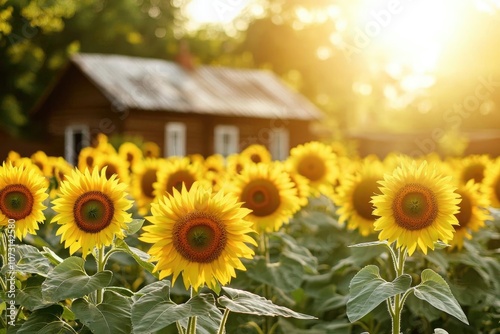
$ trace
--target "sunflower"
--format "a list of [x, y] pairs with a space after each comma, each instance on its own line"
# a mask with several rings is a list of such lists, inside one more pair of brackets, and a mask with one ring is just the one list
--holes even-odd
[[335, 203], [339, 206], [337, 213], [339, 216], [339, 223], [343, 223], [347, 221], [347, 228], [351, 230], [358, 229], [361, 236], [367, 236], [374, 232], [374, 222], [378, 217], [373, 214], [373, 207], [371, 201], [373, 195], [380, 194], [378, 182], [383, 179], [384, 171], [383, 164], [379, 161], [363, 160], [359, 168], [356, 172], [347, 175], [341, 184], [337, 189], [337, 193], [334, 198]]
[[9, 163], [10, 161], [14, 166], [16, 165], [15, 162], [21, 159], [21, 157], [19, 153], [11, 150], [12, 151], [9, 151], [8, 155], [5, 161], [5, 162]]
[[294, 171], [288, 171], [289, 176], [297, 192], [298, 203], [300, 207], [305, 207], [308, 203], [308, 197], [310, 192], [308, 179], [307, 179], [301, 175]]
[[264, 164], [262, 163], [249, 165], [243, 170], [241, 175], [236, 176], [231, 182], [229, 186], [246, 208], [252, 209], [252, 213], [247, 218], [254, 223], [254, 229], [259, 233], [277, 231], [283, 224], [288, 222], [289, 218], [300, 208], [297, 192], [288, 174], [281, 163], [275, 162], [276, 163]]
[[484, 192], [489, 200], [491, 206], [496, 208], [500, 208], [500, 157], [495, 162], [490, 164], [485, 171], [485, 176], [483, 181], [482, 192]]
[[125, 160], [122, 159], [120, 155], [115, 153], [113, 154], [103, 154], [99, 155], [95, 158], [94, 165], [100, 169], [104, 169], [106, 166], [106, 178], [110, 179], [112, 175], [116, 174], [119, 181], [124, 183], [129, 184], [130, 179], [129, 170], [129, 163]]
[[333, 152], [339, 157], [348, 155], [348, 150], [345, 144], [339, 141], [334, 141], [330, 143], [330, 147], [331, 146]]
[[318, 197], [322, 193], [329, 196], [332, 193], [333, 187], [338, 175], [338, 169], [336, 165], [336, 156], [333, 152], [331, 146], [318, 142], [310, 142], [291, 149], [289, 158], [287, 159], [287, 163], [290, 164], [290, 169], [295, 171], [308, 179], [311, 191], [311, 195]]
[[252, 144], [244, 149], [240, 154], [248, 157], [251, 162], [256, 163], [266, 163], [271, 162], [272, 159], [271, 154], [265, 146], [258, 144]]
[[144, 143], [142, 149], [144, 157], [149, 158], [158, 158], [160, 155], [160, 147], [155, 143], [150, 141]]
[[11, 219], [15, 220], [15, 233], [18, 239], [24, 238], [28, 233], [33, 234], [38, 228], [38, 222], [43, 222], [45, 219], [43, 211], [47, 207], [42, 204], [48, 196], [47, 192], [47, 181], [39, 172], [37, 167], [33, 166], [12, 166], [12, 163], [4, 164], [0, 169], [0, 226], [6, 226]]
[[146, 158], [138, 163], [133, 167], [132, 180], [131, 179], [132, 194], [136, 202], [140, 214], [143, 215], [147, 214], [150, 208], [150, 203], [155, 199], [154, 190], [155, 192], [154, 185], [157, 181], [157, 172], [163, 168], [165, 164], [165, 159], [160, 159]]
[[92, 147], [85, 147], [79, 152], [78, 161], [78, 168], [80, 171], [84, 171], [87, 169], [93, 170], [95, 163], [95, 157], [101, 154], [102, 154], [94, 148]]
[[47, 176], [51, 174], [51, 167], [49, 162], [49, 158], [44, 151], [38, 151], [31, 155], [31, 157], [32, 163], [39, 168], [39, 169], [44, 176]]
[[246, 270], [239, 258], [253, 258], [254, 252], [247, 244], [257, 245], [255, 241], [250, 235], [252, 223], [245, 219], [250, 210], [243, 208], [234, 195], [221, 192], [214, 193], [208, 188], [203, 188], [199, 182], [195, 182], [189, 191], [184, 185], [180, 192], [174, 188], [173, 193], [160, 197], [158, 201], [152, 204], [152, 216], [145, 218], [153, 224], [143, 228], [144, 232], [138, 239], [153, 244], [149, 251], [153, 262], [157, 261], [154, 270], [160, 272], [160, 279], [172, 275], [172, 285], [181, 273], [186, 290], [190, 286], [196, 291], [206, 283], [210, 289], [215, 289], [218, 283], [224, 285], [230, 282], [231, 278], [236, 276], [235, 269]]
[[53, 181], [51, 183], [50, 198], [54, 198], [57, 196], [60, 185], [66, 178], [71, 172], [73, 170], [73, 166], [67, 162], [63, 157], [53, 158], [51, 176]]
[[434, 243], [439, 240], [446, 242], [452, 239], [454, 230], [453, 225], [458, 225], [458, 221], [455, 215], [458, 211], [459, 195], [454, 192], [455, 188], [451, 184], [451, 176], [443, 176], [439, 168], [434, 165], [428, 165], [426, 161], [420, 163], [404, 161], [392, 174], [386, 174], [383, 181], [379, 181], [381, 194], [373, 197], [372, 202], [375, 207], [373, 214], [380, 217], [374, 223], [375, 231], [380, 231], [378, 238], [382, 240], [387, 240], [391, 243], [397, 240], [397, 247], [407, 248], [409, 255], [413, 254], [417, 246], [426, 254], [428, 248], [434, 249]]
[[112, 145], [113, 144], [109, 143], [108, 138], [105, 134], [101, 133], [99, 133], [95, 139], [94, 148], [102, 154], [115, 154], [117, 153], [115, 149]]
[[131, 170], [135, 164], [142, 160], [143, 156], [142, 150], [136, 145], [134, 143], [130, 142], [125, 142], [121, 144], [119, 148], [118, 153], [122, 160], [127, 161], [129, 165], [129, 169]]
[[76, 169], [62, 182], [60, 190], [60, 197], [53, 201], [53, 210], [57, 213], [51, 221], [61, 225], [55, 235], [61, 235], [61, 243], [65, 242], [65, 248], [69, 247], [70, 255], [81, 249], [83, 258], [96, 247], [98, 248], [111, 245], [115, 237], [124, 238], [123, 230], [132, 219], [130, 214], [125, 211], [132, 206], [132, 202], [126, 199], [126, 184], [119, 182], [114, 174], [110, 179], [106, 179], [106, 167], [99, 172], [95, 167], [91, 173], [88, 169], [83, 173]]
[[245, 167], [251, 164], [252, 164], [252, 162], [248, 156], [239, 154], [231, 154], [226, 158], [227, 160], [227, 165], [226, 170], [230, 175], [234, 175], [241, 174]]
[[490, 163], [490, 160], [487, 155], [471, 155], [467, 157], [460, 160], [460, 164], [458, 166], [458, 173], [457, 177], [459, 181], [460, 180], [462, 184], [466, 184], [469, 180], [473, 179], [477, 183], [481, 183], [483, 180], [485, 171], [487, 167]]
[[193, 154], [187, 155], [191, 163], [196, 163], [203, 164], [205, 160], [205, 159], [202, 154], [197, 153]]
[[[225, 170], [225, 161], [224, 157], [220, 154], [214, 154], [209, 156], [202, 162], [202, 166], [203, 164], [205, 170], [217, 173], [223, 173]], [[192, 162], [195, 163], [197, 162]]]
[[454, 236], [450, 243], [452, 247], [456, 247], [462, 250], [464, 238], [470, 240], [472, 237], [471, 232], [475, 232], [485, 225], [485, 221], [492, 218], [487, 209], [489, 203], [486, 195], [480, 192], [480, 184], [476, 183], [471, 179], [464, 185], [460, 185], [456, 191], [461, 196], [462, 200], [459, 205], [460, 212], [455, 215], [459, 223], [459, 225], [454, 226], [455, 230]]
[[189, 191], [194, 182], [202, 179], [201, 173], [202, 167], [198, 164], [191, 164], [188, 157], [180, 158], [175, 157], [167, 160], [163, 169], [159, 171], [157, 175], [158, 177], [157, 182], [154, 183], [154, 195], [157, 197], [165, 195], [167, 193], [172, 194], [174, 188], [181, 191], [183, 183]]

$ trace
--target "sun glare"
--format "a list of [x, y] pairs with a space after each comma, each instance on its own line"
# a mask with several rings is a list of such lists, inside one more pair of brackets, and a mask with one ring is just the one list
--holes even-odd
[[381, 35], [380, 43], [389, 51], [394, 61], [410, 67], [414, 72], [419, 73], [432, 72], [436, 70], [441, 52], [445, 48], [447, 43], [453, 43], [457, 32], [460, 26], [459, 17], [461, 13], [456, 2], [446, 1], [420, 0], [401, 2], [400, 14], [394, 14], [394, 17], [387, 27], [387, 32]]
[[[390, 1], [384, 0], [377, 1], [366, 0], [359, 4], [354, 42], [363, 55], [369, 58], [383, 59], [382, 67], [392, 77], [400, 82], [403, 91], [410, 93], [432, 86], [435, 82], [435, 77], [440, 67], [446, 60], [442, 57], [446, 48], [459, 41], [458, 37], [465, 17], [464, 6], [457, 1], [449, 0]], [[408, 105], [406, 100], [401, 106]]]
[[190, 20], [200, 24], [214, 23], [215, 24], [226, 24], [232, 21], [246, 8], [249, 3], [249, 0], [193, 0], [186, 6], [186, 13]]

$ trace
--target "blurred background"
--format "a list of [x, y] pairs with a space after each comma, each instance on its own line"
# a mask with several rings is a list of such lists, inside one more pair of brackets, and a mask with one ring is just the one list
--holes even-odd
[[352, 141], [362, 155], [373, 153], [383, 155], [394, 149], [413, 155], [425, 154], [438, 149], [448, 155], [475, 153], [500, 154], [500, 0], [266, 0], [45, 0], [0, 0], [0, 129], [3, 146], [10, 140], [35, 136], [30, 113], [74, 52], [108, 53], [173, 60], [178, 54], [180, 41], [187, 41], [195, 63], [242, 68], [268, 69], [279, 75], [288, 86], [304, 95], [324, 112], [326, 119], [314, 128], [318, 137], [325, 140]]

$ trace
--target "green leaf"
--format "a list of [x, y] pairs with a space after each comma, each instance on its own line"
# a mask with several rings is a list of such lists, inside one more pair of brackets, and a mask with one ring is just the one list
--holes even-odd
[[294, 311], [282, 306], [276, 305], [266, 298], [260, 296], [246, 291], [225, 287], [221, 288], [226, 295], [222, 295], [217, 299], [220, 305], [227, 308], [232, 312], [238, 313], [251, 314], [261, 316], [274, 316], [291, 317], [299, 319], [316, 319], [315, 317], [300, 313]]
[[136, 248], [128, 246], [126, 242], [121, 239], [117, 239], [115, 243], [115, 247], [120, 250], [132, 256], [132, 257], [141, 267], [145, 269], [158, 279], [160, 274], [157, 272], [153, 272], [155, 266], [150, 262], [148, 262], [150, 256], [146, 253]]
[[47, 276], [47, 273], [53, 268], [47, 258], [43, 256], [37, 248], [29, 245], [17, 245], [17, 251], [20, 257], [16, 265], [16, 270], [20, 272], [37, 274], [43, 276]]
[[350, 245], [347, 247], [353, 248], [368, 247], [381, 245], [389, 247], [389, 243], [385, 240], [381, 241], [375, 241], [362, 243], [351, 245]]
[[60, 257], [53, 251], [49, 248], [47, 247], [43, 247], [42, 255], [44, 255], [53, 265], [57, 265], [63, 262], [63, 259]]
[[166, 281], [154, 282], [148, 289], [142, 289], [137, 293], [141, 296], [134, 300], [132, 307], [132, 324], [134, 333], [148, 333], [157, 331], [162, 329], [173, 323], [192, 316], [203, 316], [210, 317], [210, 314], [216, 311], [220, 313], [215, 306], [215, 300], [212, 294], [200, 294], [195, 296], [183, 304], [175, 304], [170, 298], [170, 282]]
[[127, 235], [131, 235], [136, 233], [141, 229], [143, 225], [145, 220], [143, 219], [134, 219], [129, 223], [127, 225], [127, 229], [125, 230], [126, 234]]
[[129, 289], [123, 287], [117, 286], [112, 286], [104, 288], [107, 291], [112, 291], [117, 293], [123, 296], [128, 297], [132, 297], [134, 294], [134, 292]]
[[20, 305], [31, 311], [47, 307], [49, 305], [54, 303], [44, 300], [42, 296], [41, 285], [43, 282], [44, 278], [40, 276], [36, 276], [34, 277], [29, 277], [26, 282], [26, 286], [21, 290], [16, 290], [16, 302]]
[[381, 278], [379, 272], [379, 268], [374, 265], [368, 265], [359, 271], [352, 279], [350, 285], [350, 297], [347, 303], [347, 316], [351, 322], [355, 322], [363, 317], [388, 298], [407, 291], [410, 287], [411, 283], [411, 276], [405, 274], [398, 277], [392, 282], [388, 282]]
[[317, 269], [318, 261], [316, 257], [312, 255], [310, 251], [305, 247], [301, 246], [293, 237], [284, 233], [277, 232], [272, 234], [273, 237], [277, 237], [286, 245], [281, 252], [282, 255], [296, 261], [301, 264], [308, 273], [317, 273]]
[[414, 295], [418, 298], [429, 302], [432, 306], [453, 316], [465, 323], [469, 324], [466, 316], [462, 310], [459, 304], [453, 295], [446, 281], [437, 273], [430, 269], [425, 269], [421, 275], [421, 283], [414, 288]]
[[103, 302], [97, 305], [90, 303], [85, 299], [81, 298], [74, 301], [72, 305], [72, 310], [77, 318], [94, 333], [105, 334], [127, 334], [131, 332], [131, 323], [130, 319], [131, 313], [131, 299], [111, 291], [105, 291], [104, 294]]
[[92, 276], [88, 276], [84, 269], [84, 260], [79, 257], [69, 257], [58, 265], [49, 273], [47, 278], [42, 285], [42, 295], [45, 300], [55, 302], [69, 298], [80, 298], [98, 289], [106, 287], [110, 282], [113, 275], [111, 271], [105, 271], [99, 272]]
[[256, 257], [245, 265], [247, 269], [246, 274], [255, 281], [267, 284], [280, 289], [286, 292], [292, 291], [298, 288], [304, 280], [304, 269], [301, 263], [287, 257], [282, 256], [279, 262], [273, 263], [267, 263], [266, 259], [262, 257]]
[[440, 250], [440, 249], [444, 249], [448, 247], [450, 247], [450, 245], [443, 242], [439, 240], [436, 242], [434, 242], [434, 248]]
[[434, 330], [434, 334], [447, 334], [449, 333], [445, 330], [440, 328], [437, 328]]
[[70, 334], [68, 333], [74, 334], [76, 333], [70, 326], [59, 318], [63, 312], [63, 307], [59, 305], [52, 305], [52, 306], [34, 311], [29, 317], [27, 321], [23, 323], [16, 333], [19, 334], [42, 334], [49, 333]]

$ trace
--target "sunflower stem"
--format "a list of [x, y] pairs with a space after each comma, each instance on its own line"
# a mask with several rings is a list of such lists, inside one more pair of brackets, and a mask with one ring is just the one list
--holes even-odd
[[[260, 255], [264, 256], [266, 264], [270, 263], [269, 237], [268, 233], [263, 232], [261, 235], [261, 241], [259, 247]], [[270, 317], [265, 317], [263, 323], [263, 327], [262, 329], [264, 333], [270, 333], [273, 323], [273, 319]], [[263, 284], [263, 294], [266, 299], [271, 299], [272, 293], [272, 287], [267, 284]]]
[[[392, 324], [392, 334], [400, 334], [401, 320], [401, 315], [404, 303], [406, 299], [409, 294], [407, 290], [404, 295], [398, 294], [394, 297], [394, 301], [393, 314], [391, 312]], [[405, 248], [402, 253], [401, 248], [398, 248], [397, 255], [396, 278], [402, 276], [404, 273], [404, 265], [406, 258], [406, 254], [407, 250]]]
[[259, 246], [260, 254], [265, 257], [266, 261], [266, 263], [270, 263], [269, 243], [269, 237], [267, 233], [263, 232], [261, 235], [261, 241]]
[[223, 317], [221, 321], [219, 329], [217, 333], [218, 334], [224, 334], [225, 332], [225, 326], [228, 316], [230, 312], [229, 309], [226, 308], [224, 311]]
[[103, 259], [103, 263], [102, 267], [104, 271], [104, 269], [110, 257], [113, 253], [116, 253], [121, 251], [120, 249], [112, 247], [107, 253], [106, 253]]
[[392, 247], [392, 245], [387, 245], [387, 247], [391, 256], [393, 265], [396, 274], [397, 276], [398, 268], [398, 258]]
[[177, 331], [178, 329], [178, 334], [185, 334], [185, 332], [181, 324], [177, 321], [176, 323]]
[[195, 316], [193, 316], [189, 318], [187, 330], [187, 334], [196, 334], [197, 317]]
[[[197, 317], [195, 316], [191, 316], [188, 321], [188, 323], [186, 333], [189, 334], [196, 334]], [[196, 293], [191, 285], [190, 290], [190, 298], [193, 298]]]
[[[102, 272], [104, 269], [105, 263], [104, 258], [105, 260], [105, 254], [104, 256], [105, 251], [105, 247], [103, 245], [102, 247], [97, 249], [97, 260], [96, 258], [97, 266], [97, 272]], [[103, 301], [103, 294], [104, 290], [99, 288], [96, 292], [96, 305], [101, 304]]]

